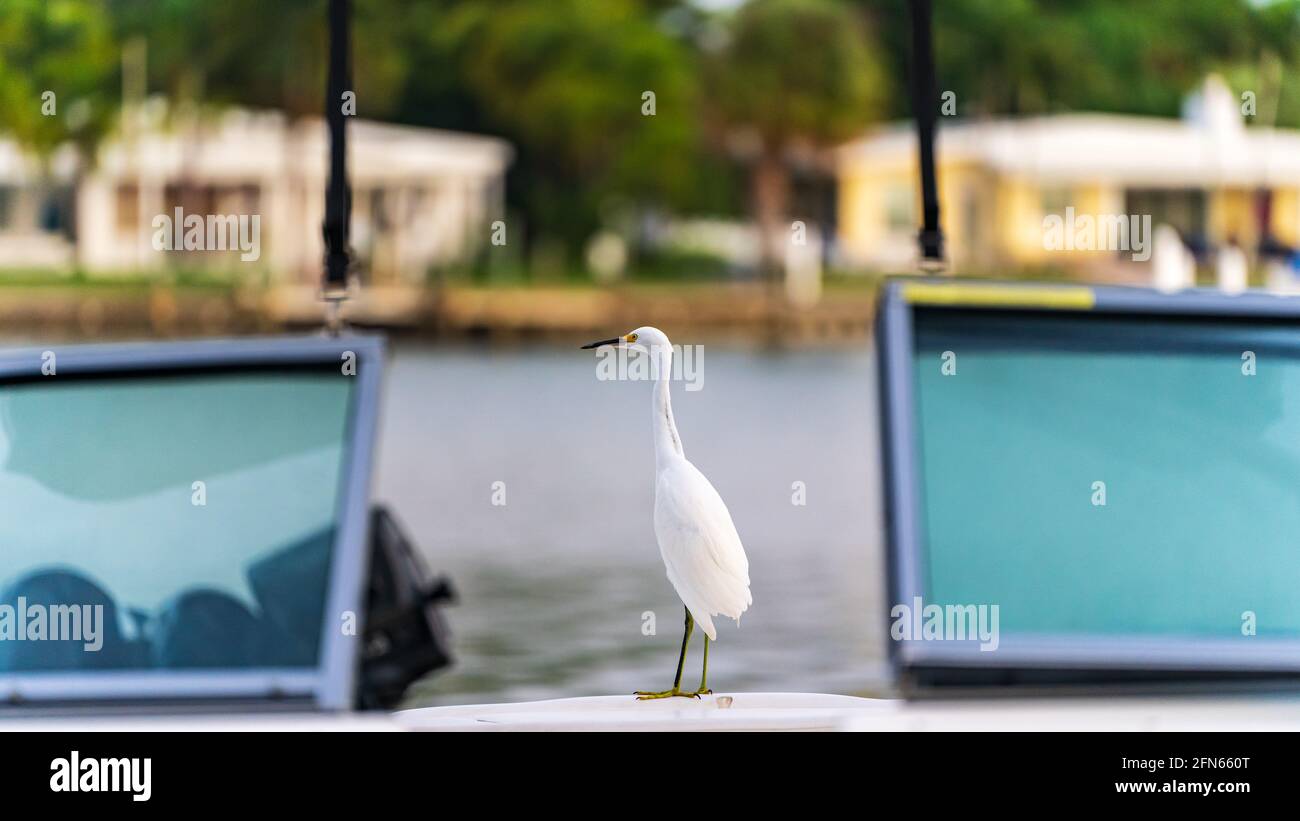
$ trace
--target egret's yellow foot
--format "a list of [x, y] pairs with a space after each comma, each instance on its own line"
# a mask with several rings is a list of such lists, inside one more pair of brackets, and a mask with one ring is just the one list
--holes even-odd
[[[684, 632], [674, 684], [671, 690], [655, 692], [651, 691], [638, 691], [634, 693], [638, 700], [647, 700], [673, 697], [700, 698], [699, 693], [681, 690], [680, 688], [688, 644], [694, 627], [694, 621], [688, 608], [684, 608], [685, 613]], [[707, 642], [706, 644], [706, 672], [707, 670]]]
[[713, 695], [713, 690], [702, 687], [694, 692], [697, 697], [704, 695]]
[[637, 691], [633, 694], [636, 695], [638, 700], [646, 700], [673, 697], [700, 698], [699, 694], [675, 688], [671, 690], [657, 692], [645, 691]]

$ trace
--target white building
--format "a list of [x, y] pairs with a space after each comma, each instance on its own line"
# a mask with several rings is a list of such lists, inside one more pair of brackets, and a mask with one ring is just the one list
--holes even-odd
[[[231, 110], [210, 118], [192, 118], [189, 124], [165, 126], [162, 106], [151, 104], [125, 128], [102, 145], [95, 163], [84, 167], [70, 147], [56, 152], [45, 167], [10, 140], [0, 139], [0, 268], [73, 270], [104, 273], [193, 268], [267, 272], [277, 282], [314, 282], [320, 277], [323, 255], [322, 224], [328, 153], [327, 133], [322, 120], [289, 121], [282, 114]], [[349, 123], [349, 170], [353, 193], [352, 244], [370, 282], [422, 282], [431, 268], [467, 260], [488, 241], [491, 222], [504, 216], [504, 175], [512, 157], [512, 148], [499, 138], [354, 120]], [[184, 215], [260, 215], [260, 253], [257, 261], [241, 263], [239, 250], [159, 251], [154, 248], [154, 220], [160, 215], [173, 216], [178, 206]]]

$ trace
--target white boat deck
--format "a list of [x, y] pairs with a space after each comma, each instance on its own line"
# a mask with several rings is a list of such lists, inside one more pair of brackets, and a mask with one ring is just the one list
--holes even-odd
[[81, 731], [424, 731], [428, 732], [575, 731], [848, 731], [871, 732], [912, 731], [1153, 731], [1300, 730], [1300, 697], [1255, 695], [1212, 697], [1118, 697], [912, 701], [801, 693], [738, 693], [707, 696], [698, 700], [678, 698], [640, 702], [630, 695], [587, 697], [528, 702], [419, 708], [391, 713], [204, 714], [65, 716], [22, 716], [11, 713], [0, 719], [0, 731], [76, 730]]
[[487, 731], [518, 730], [574, 731], [602, 730], [607, 731], [653, 730], [658, 731], [777, 730], [803, 731], [840, 729], [860, 715], [892, 712], [895, 702], [838, 695], [777, 693], [710, 694], [699, 699], [675, 698], [640, 701], [629, 695], [575, 698], [516, 703], [438, 707], [397, 712], [396, 719], [408, 729], [424, 731]]
[[1158, 697], [1042, 699], [975, 699], [913, 702], [832, 695], [785, 693], [741, 693], [709, 695], [697, 701], [678, 698], [640, 702], [629, 696], [605, 696], [520, 703], [438, 707], [410, 710], [395, 714], [395, 720], [407, 729], [422, 731], [557, 731], [576, 730], [729, 731], [823, 730], [827, 731], [1076, 730], [1140, 731], [1217, 730], [1300, 730], [1300, 699], [1293, 697]]

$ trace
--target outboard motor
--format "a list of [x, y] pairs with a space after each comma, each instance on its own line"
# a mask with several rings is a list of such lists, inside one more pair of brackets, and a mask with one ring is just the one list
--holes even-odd
[[448, 578], [431, 576], [393, 515], [383, 505], [372, 509], [370, 528], [370, 565], [361, 674], [356, 705], [361, 709], [389, 709], [397, 705], [411, 682], [452, 663], [449, 630], [439, 608], [455, 601], [455, 593]]

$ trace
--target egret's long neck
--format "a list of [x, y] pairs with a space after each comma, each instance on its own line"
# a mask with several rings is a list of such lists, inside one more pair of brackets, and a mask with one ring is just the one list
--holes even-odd
[[669, 385], [671, 376], [672, 358], [671, 347], [664, 350], [652, 350], [651, 355], [656, 357], [655, 361], [657, 368], [652, 404], [656, 460], [657, 467], [662, 468], [672, 457], [684, 457], [684, 451], [675, 423], [672, 410]]

